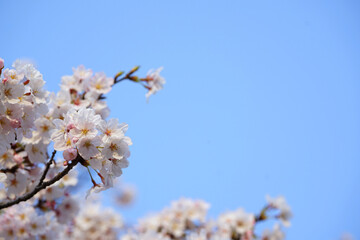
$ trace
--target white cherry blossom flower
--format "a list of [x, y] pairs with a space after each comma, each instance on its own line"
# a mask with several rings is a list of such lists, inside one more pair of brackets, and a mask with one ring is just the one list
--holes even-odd
[[162, 89], [164, 84], [166, 83], [165, 79], [161, 76], [160, 77], [160, 73], [163, 69], [163, 67], [161, 67], [155, 70], [150, 70], [147, 75], [148, 82], [148, 88], [149, 90], [147, 94], [146, 93], [146, 98], [149, 99], [149, 97], [157, 92]]
[[23, 115], [23, 109], [16, 104], [6, 103], [5, 104], [5, 110], [4, 114], [10, 119], [21, 119]]
[[79, 153], [83, 158], [87, 160], [91, 158], [91, 157], [95, 157], [99, 152], [98, 147], [100, 147], [102, 143], [102, 142], [99, 136], [94, 136], [96, 137], [84, 137], [79, 140], [76, 145], [78, 149]]
[[91, 69], [87, 69], [82, 65], [78, 66], [77, 68], [73, 68], [73, 72], [74, 72], [73, 74], [76, 79], [80, 80], [84, 80], [89, 79], [92, 75], [92, 71]]
[[114, 79], [105, 75], [105, 73], [101, 72], [102, 73], [97, 73], [87, 81], [87, 86], [89, 89], [89, 91], [91, 91], [95, 92], [99, 94], [105, 94], [111, 91], [111, 87], [114, 83]]
[[45, 228], [46, 226], [46, 219], [42, 216], [38, 216], [34, 214], [34, 216], [32, 216], [29, 223], [28, 224], [29, 228], [28, 226], [29, 233], [33, 236], [37, 236], [45, 233], [47, 229]]
[[105, 173], [106, 173], [105, 176], [110, 175], [114, 177], [118, 177], [122, 175], [122, 170], [123, 168], [127, 168], [129, 165], [129, 163], [127, 159], [125, 158], [121, 158], [123, 159], [111, 159], [103, 162], [103, 169], [101, 170], [105, 170], [100, 172]]
[[[0, 83], [0, 94], [6, 98], [4, 99], [10, 103], [16, 103], [20, 102], [19, 98], [23, 96], [25, 89], [24, 85], [23, 84], [19, 84], [19, 82], [17, 79], [13, 79], [9, 78], [6, 82], [2, 81], [4, 82]], [[10, 77], [12, 76], [14, 75], [10, 75]]]
[[[79, 79], [74, 77], [75, 76], [63, 76], [61, 79], [61, 87], [63, 91], [69, 93], [69, 90], [72, 89], [76, 90], [77, 92], [81, 92], [82, 90], [82, 85], [80, 83]], [[70, 94], [69, 95], [70, 97]]]
[[136, 196], [136, 190], [134, 186], [130, 185], [119, 185], [117, 182], [115, 185], [116, 203], [122, 206], [127, 206], [133, 203]]
[[29, 159], [32, 163], [44, 163], [46, 160], [46, 153], [47, 145], [46, 145], [42, 143], [32, 144], [30, 143], [26, 145], [25, 150], [27, 152]]
[[76, 185], [78, 182], [78, 171], [74, 170], [71, 171], [61, 179], [61, 183], [65, 185], [66, 186], [76, 186]]
[[0, 167], [3, 168], [10, 168], [15, 165], [16, 165], [16, 162], [14, 160], [14, 150], [12, 149], [8, 149], [6, 152], [1, 155], [0, 156]]
[[272, 231], [267, 229], [265, 229], [261, 237], [261, 240], [283, 240], [285, 239], [285, 235], [284, 232], [282, 232], [279, 224], [275, 224], [273, 229]]
[[53, 108], [49, 114], [52, 118], [53, 119], [57, 119], [64, 120], [65, 116], [71, 109], [71, 104], [65, 104], [61, 106], [57, 106], [56, 108]]
[[49, 187], [47, 187], [44, 191], [43, 189], [42, 193], [47, 201], [52, 201], [57, 199], [65, 195], [64, 194], [65, 189], [59, 187], [59, 185], [54, 185]]
[[240, 208], [240, 209], [220, 215], [218, 222], [219, 229], [230, 233], [230, 237], [233, 232], [237, 234], [244, 234], [251, 230], [255, 222], [255, 218], [254, 214], [250, 214], [245, 212], [244, 210]]
[[60, 151], [62, 151], [73, 147], [74, 146], [74, 142], [72, 140], [73, 136], [70, 134], [70, 130], [76, 126], [73, 123], [72, 115], [72, 111], [70, 111], [65, 115], [64, 120], [58, 119], [53, 120], [53, 123], [55, 126], [54, 130], [52, 131], [51, 138], [54, 143], [54, 149]]
[[174, 237], [179, 238], [186, 234], [187, 228], [191, 226], [195, 226], [196, 222], [203, 222], [209, 206], [208, 204], [200, 200], [194, 200], [183, 198], [179, 200], [172, 203], [170, 207], [163, 210], [158, 214], [140, 220], [139, 225], [139, 232], [143, 233], [147, 233], [158, 232], [160, 229], [163, 236], [169, 235], [173, 235]]
[[128, 158], [130, 155], [128, 144], [123, 138], [113, 137], [109, 137], [105, 143], [101, 152], [104, 158], [109, 159], [117, 159]]
[[[124, 123], [119, 124], [118, 119], [109, 119], [108, 121], [102, 120], [100, 121], [98, 125], [98, 129], [102, 132], [103, 136], [103, 141], [106, 142], [109, 138], [114, 137], [119, 137], [117, 138], [123, 137], [128, 128], [128, 125]], [[130, 139], [126, 140], [129, 141], [129, 145], [131, 145], [131, 141]]]
[[8, 224], [10, 225], [8, 225], [3, 227], [2, 230], [1, 232], [0, 230], [0, 237], [3, 237], [5, 239], [15, 239], [16, 237], [16, 235], [17, 227], [13, 225]]
[[70, 134], [75, 137], [79, 138], [86, 137], [91, 137], [96, 136], [98, 132], [96, 129], [96, 127], [99, 123], [101, 119], [100, 115], [96, 115], [94, 110], [92, 109], [80, 108], [76, 115], [74, 113], [73, 123], [75, 127], [74, 128], [70, 130]]
[[21, 73], [16, 71], [16, 69], [10, 69], [6, 68], [8, 69], [4, 69], [3, 74], [3, 83], [11, 82], [12, 84], [16, 84], [20, 82], [24, 77], [25, 76]]
[[25, 191], [27, 183], [27, 178], [25, 174], [22, 172], [18, 171], [14, 174], [13, 173], [9, 173], [7, 174], [7, 178], [5, 184], [7, 188], [7, 194], [10, 195], [15, 194], [13, 195], [17, 196], [21, 194]]
[[51, 131], [54, 127], [54, 124], [48, 119], [44, 117], [34, 120], [36, 121], [34, 123], [37, 129], [36, 134], [37, 132], [36, 137], [45, 144], [49, 144], [50, 143]]
[[292, 214], [290, 206], [287, 203], [285, 198], [281, 196], [274, 198], [269, 197], [267, 194], [266, 199], [270, 206], [279, 210], [280, 211], [280, 215], [279, 213], [278, 217], [282, 222], [285, 227], [289, 227], [291, 225], [290, 220], [292, 218]]
[[37, 103], [46, 103], [46, 97], [47, 97], [49, 93], [43, 89], [43, 87], [45, 83], [46, 82], [41, 79], [43, 78], [36, 78], [32, 80], [31, 79], [29, 85], [31, 88], [32, 97], [33, 95], [36, 102]]
[[57, 218], [60, 223], [66, 223], [70, 221], [79, 211], [80, 209], [79, 204], [74, 198], [70, 197], [66, 197], [61, 203], [57, 209]]
[[0, 114], [0, 129], [2, 134], [8, 135], [9, 133], [9, 132], [13, 131], [13, 128], [12, 128], [10, 120], [4, 115], [5, 116], [1, 116]]
[[75, 219], [75, 222], [73, 232], [72, 239], [101, 239], [116, 240], [118, 231], [123, 225], [123, 221], [120, 215], [109, 209], [102, 209], [99, 204], [86, 201], [79, 214]]
[[71, 100], [71, 96], [69, 91], [68, 89], [64, 89], [62, 88], [57, 94], [54, 100], [55, 105], [58, 107], [62, 107], [68, 105], [66, 106], [70, 107]]
[[30, 59], [18, 59], [13, 62], [12, 66], [19, 74], [23, 74], [28, 79], [33, 79], [40, 74], [41, 76], [40, 76], [42, 79], [42, 76], [39, 71], [34, 67], [34, 61]]

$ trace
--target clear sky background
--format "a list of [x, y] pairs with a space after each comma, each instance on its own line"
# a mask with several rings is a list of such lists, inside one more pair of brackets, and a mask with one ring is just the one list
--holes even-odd
[[221, 212], [242, 206], [249, 211], [257, 212], [265, 203], [265, 194], [285, 196], [295, 212], [292, 226], [287, 232], [288, 239], [338, 239], [343, 232], [348, 232], [360, 240], [360, 147], [360, 1], [339, 1], [182, 1], [0, 1], [1, 30], [0, 37], [0, 55], [8, 65], [18, 58], [24, 57], [33, 59], [44, 76], [49, 90], [57, 92], [61, 76], [72, 74], [71, 68], [82, 64], [96, 71], [102, 71], [111, 76], [120, 70], [127, 70], [139, 63], [142, 67], [139, 72], [145, 75], [148, 69], [164, 66], [163, 74], [167, 80], [165, 88], [146, 103], [144, 89], [130, 82], [119, 84], [109, 96], [108, 102], [112, 112], [111, 116], [129, 124], [128, 134], [134, 141], [129, 168], [124, 170], [124, 181], [137, 185], [138, 197], [134, 208], [121, 212], [131, 221], [152, 211], [156, 211], [182, 196], [205, 199], [212, 205], [210, 216], [215, 217]]

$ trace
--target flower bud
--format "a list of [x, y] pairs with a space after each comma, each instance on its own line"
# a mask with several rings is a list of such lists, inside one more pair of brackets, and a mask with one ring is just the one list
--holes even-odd
[[79, 140], [79, 138], [77, 137], [73, 137], [72, 141], [75, 145]]
[[136, 71], [140, 68], [140, 66], [136, 66], [132, 68], [130, 72], [130, 74], [134, 73]]
[[70, 132], [71, 129], [75, 128], [75, 126], [72, 122], [71, 124], [68, 124], [66, 128], [66, 131], [69, 132]]
[[23, 160], [23, 156], [19, 155], [20, 154], [16, 154], [13, 156], [13, 160], [18, 164], [22, 163]]
[[4, 68], [4, 61], [1, 57], [0, 60], [0, 70]]
[[69, 149], [65, 149], [67, 150], [63, 151], [63, 156], [66, 161], [70, 161], [76, 158], [77, 154], [77, 149], [71, 148]]
[[124, 72], [125, 71], [121, 71], [119, 72], [115, 75], [114, 79], [116, 79], [121, 76]]
[[19, 120], [15, 119], [11, 119], [10, 122], [11, 127], [14, 128], [19, 128], [21, 126], [21, 122]]

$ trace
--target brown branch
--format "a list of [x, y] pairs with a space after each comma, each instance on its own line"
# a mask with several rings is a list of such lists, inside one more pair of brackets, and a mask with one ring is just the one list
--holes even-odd
[[54, 161], [55, 153], [56, 155], [56, 151], [55, 149], [52, 153], [52, 155], [48, 162], [47, 162], [43, 173], [41, 177], [37, 186], [41, 185], [43, 182], [52, 163]]
[[19, 167], [19, 165], [16, 165], [10, 168], [8, 168], [0, 169], [0, 172], [5, 173], [9, 173], [7, 172], [11, 173], [15, 173], [16, 171]]
[[81, 161], [83, 160], [81, 156], [78, 153], [78, 156], [73, 160], [67, 166], [62, 172], [58, 173], [55, 177], [48, 181], [42, 182], [43, 183], [37, 185], [31, 192], [27, 193], [22, 196], [10, 201], [6, 202], [0, 203], [0, 209], [3, 209], [12, 206], [21, 202], [29, 200], [31, 198], [40, 191], [60, 180], [62, 178], [75, 166]]
[[268, 219], [268, 217], [266, 213], [266, 212], [270, 207], [271, 206], [267, 205], [261, 210], [260, 214], [258, 214], [255, 218], [255, 222], [258, 222], [263, 221], [267, 219]]
[[125, 76], [119, 79], [117, 78], [121, 76], [123, 72], [118, 73], [114, 78], [114, 82], [113, 86], [114, 85], [120, 82], [121, 81], [128, 79], [132, 81], [135, 81], [136, 82], [137, 77], [133, 77], [132, 74], [136, 72], [140, 67], [141, 66], [136, 66], [128, 72]]
[[[114, 78], [114, 83], [111, 85], [113, 86], [120, 82], [124, 80], [129, 80], [134, 81], [136, 82], [138, 78], [136, 77], [134, 77], [131, 75], [139, 69], [139, 66], [135, 66], [134, 68], [127, 73], [124, 77], [120, 78], [119, 78], [124, 72], [122, 71], [117, 74]], [[103, 95], [105, 94], [100, 94], [98, 98], [98, 100], [103, 100], [107, 98]]]

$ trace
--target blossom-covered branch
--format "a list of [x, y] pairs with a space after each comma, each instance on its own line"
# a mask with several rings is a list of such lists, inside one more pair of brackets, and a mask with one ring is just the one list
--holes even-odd
[[[283, 240], [285, 236], [278, 222], [276, 223], [273, 230], [265, 230], [262, 235], [255, 234], [255, 227], [259, 222], [255, 220], [257, 215], [251, 213], [247, 213], [244, 209], [240, 208], [236, 210], [226, 212], [220, 215], [216, 221], [207, 220], [207, 212], [210, 206], [209, 204], [201, 200], [195, 200], [184, 198], [172, 203], [170, 207], [165, 208], [161, 212], [139, 220], [139, 224], [136, 231], [130, 231], [122, 236], [120, 240], [152, 239], [173, 240], [190, 240], [194, 239], [205, 240], [249, 240], [253, 239], [270, 240]], [[290, 223], [291, 213], [290, 208], [282, 196], [273, 199], [267, 196], [268, 203], [265, 208], [267, 213], [271, 211], [276, 213], [279, 217], [274, 218], [281, 221], [283, 226], [288, 227]], [[287, 214], [283, 214], [285, 210]], [[266, 219], [270, 219], [269, 215]]]
[[[157, 82], [164, 82], [162, 76], [151, 73], [142, 79], [134, 74], [140, 67], [135, 67], [122, 78], [123, 73], [119, 73], [114, 78], [108, 77], [102, 72], [93, 74], [92, 70], [81, 66], [74, 68], [72, 75], [62, 77], [59, 93], [54, 94], [44, 90], [45, 82], [41, 73], [30, 63], [17, 60], [13, 65], [13, 69], [4, 69], [4, 61], [0, 58], [0, 135], [2, 140], [0, 144], [0, 200], [0, 209], [10, 206], [29, 199], [42, 190], [50, 191], [48, 187], [65, 177], [78, 162], [89, 172], [93, 186], [88, 192], [104, 190], [113, 186], [113, 180], [122, 174], [122, 169], [128, 167], [129, 147], [132, 143], [129, 137], [125, 136], [127, 129], [127, 124], [119, 123], [117, 119], [106, 120], [110, 112], [102, 96], [110, 91], [114, 85], [123, 80], [130, 80], [141, 84], [154, 94], [159, 88]], [[52, 163], [57, 170], [55, 156], [56, 152], [62, 152], [64, 158], [63, 163], [65, 168], [50, 178], [48, 173], [51, 169]], [[47, 162], [48, 150], [52, 145], [54, 149], [52, 155]], [[95, 172], [99, 180], [93, 178], [91, 171]]]
[[[248, 213], [241, 208], [221, 214], [216, 220], [209, 220], [206, 215], [210, 205], [204, 201], [183, 198], [175, 202], [157, 214], [141, 219], [136, 226], [126, 225], [120, 216], [112, 210], [102, 210], [100, 205], [89, 200], [73, 196], [71, 187], [78, 186], [78, 170], [88, 172], [92, 186], [87, 193], [98, 192], [116, 186], [116, 181], [122, 174], [122, 169], [128, 167], [129, 147], [132, 143], [131, 139], [125, 135], [128, 127], [127, 123], [121, 123], [116, 119], [108, 119], [109, 110], [104, 99], [113, 86], [125, 80], [140, 84], [148, 90], [146, 94], [147, 99], [163, 87], [165, 80], [160, 75], [161, 68], [150, 72], [144, 77], [137, 76], [138, 65], [128, 72], [119, 72], [114, 78], [108, 77], [103, 73], [94, 73], [82, 66], [73, 69], [72, 75], [62, 77], [59, 93], [54, 94], [43, 89], [45, 82], [41, 73], [31, 63], [16, 61], [13, 65], [13, 69], [4, 69], [4, 61], [0, 59], [0, 152], [0, 239], [84, 239], [135, 240], [139, 239], [184, 240], [250, 240], [254, 239], [269, 240], [281, 240], [285, 238], [282, 227], [290, 227], [291, 209], [283, 197], [267, 198], [267, 203], [259, 214]], [[276, 221], [273, 230], [265, 230], [261, 235], [256, 233], [256, 226], [269, 218]], [[124, 188], [121, 195], [116, 198], [118, 203], [129, 204], [135, 192]], [[55, 159], [57, 152], [62, 152], [63, 159]], [[52, 151], [51, 156], [47, 153]]]
[[28, 193], [24, 194], [23, 196], [19, 197], [14, 200], [8, 202], [2, 203], [0, 203], [0, 209], [6, 208], [24, 201], [28, 200], [37, 194], [38, 192], [55, 183], [64, 177], [75, 165], [79, 163], [79, 161], [82, 159], [79, 155], [77, 158], [71, 161], [64, 170], [59, 173], [53, 178], [51, 180], [39, 183], [33, 190]]

